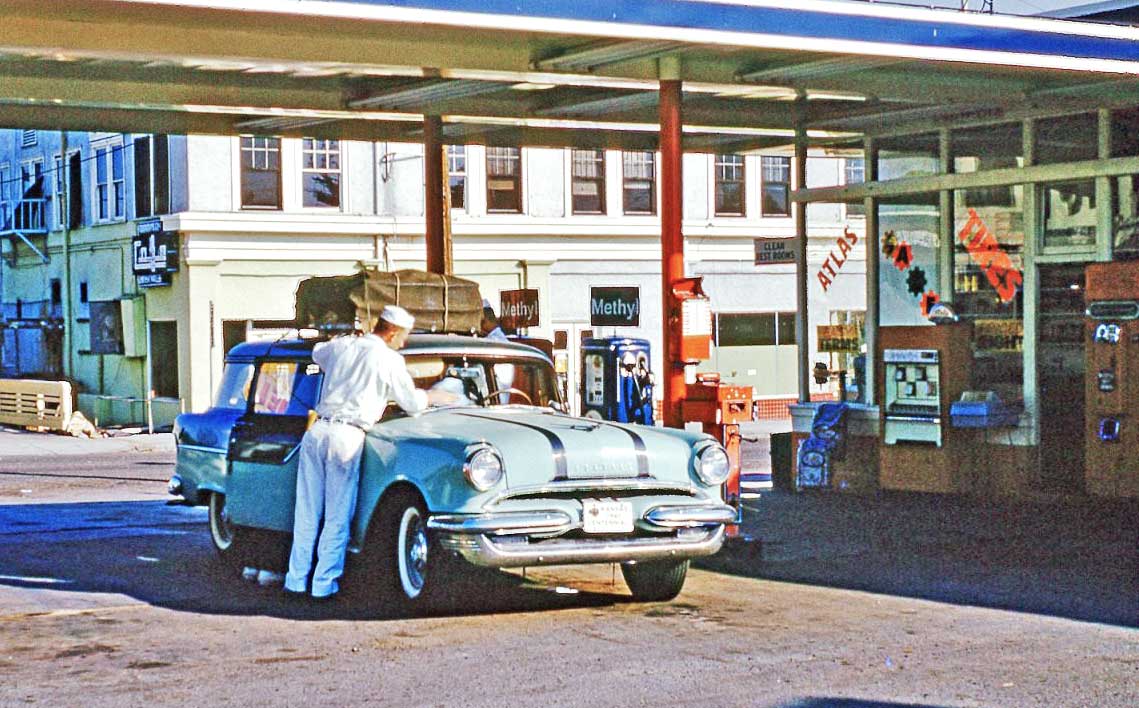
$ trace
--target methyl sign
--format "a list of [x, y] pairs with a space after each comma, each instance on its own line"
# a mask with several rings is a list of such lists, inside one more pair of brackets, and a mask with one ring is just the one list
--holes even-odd
[[638, 286], [615, 286], [613, 287], [591, 287], [590, 310], [590, 326], [639, 326], [640, 303]]

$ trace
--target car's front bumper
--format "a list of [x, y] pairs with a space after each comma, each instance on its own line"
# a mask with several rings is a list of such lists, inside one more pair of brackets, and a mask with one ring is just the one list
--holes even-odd
[[729, 506], [717, 503], [696, 505], [659, 505], [646, 510], [638, 525], [645, 533], [622, 535], [588, 535], [580, 533], [581, 520], [561, 510], [432, 516], [428, 522], [429, 529], [435, 531], [443, 548], [457, 553], [473, 564], [490, 567], [511, 567], [683, 559], [710, 555], [719, 551], [724, 539], [724, 525], [735, 521], [737, 511]]

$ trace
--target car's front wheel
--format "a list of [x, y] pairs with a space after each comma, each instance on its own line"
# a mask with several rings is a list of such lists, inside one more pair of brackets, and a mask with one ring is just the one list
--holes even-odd
[[436, 549], [428, 535], [426, 507], [416, 494], [402, 491], [384, 502], [379, 511], [381, 528], [378, 551], [382, 562], [378, 564], [379, 576], [375, 579], [389, 591], [390, 598], [403, 609], [419, 608], [427, 604], [434, 593], [439, 567]]
[[621, 564], [622, 575], [634, 598], [639, 601], [666, 601], [675, 598], [680, 592], [684, 584], [689, 564], [688, 560], [678, 561], [665, 560]]

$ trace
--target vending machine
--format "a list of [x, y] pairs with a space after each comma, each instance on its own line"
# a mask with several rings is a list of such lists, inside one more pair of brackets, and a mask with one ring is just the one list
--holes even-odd
[[971, 388], [972, 356], [972, 327], [967, 321], [926, 326], [882, 327], [879, 332], [878, 356], [883, 374], [878, 382], [877, 399], [880, 403], [881, 439], [879, 450], [879, 484], [884, 489], [945, 493], [968, 492], [972, 482], [969, 460], [975, 443], [974, 437], [950, 426], [950, 405]]
[[653, 393], [654, 379], [651, 368], [650, 345], [647, 340], [623, 337], [583, 339], [581, 347], [581, 410], [583, 416], [615, 421], [653, 425]]
[[1090, 264], [1086, 269], [1086, 301], [1086, 441], [1085, 484], [1087, 493], [1110, 497], [1139, 497], [1139, 354], [1139, 261]]

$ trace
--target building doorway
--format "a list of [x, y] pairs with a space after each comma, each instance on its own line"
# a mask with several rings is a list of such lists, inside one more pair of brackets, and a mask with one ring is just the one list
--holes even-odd
[[1037, 358], [1040, 404], [1040, 461], [1038, 472], [1041, 488], [1048, 491], [1075, 492], [1082, 490], [1085, 464], [1085, 380], [1084, 293], [1085, 281], [1084, 264], [1040, 265], [1039, 344]]
[[177, 321], [150, 321], [150, 348], [151, 388], [157, 397], [179, 399], [179, 379], [177, 325]]

